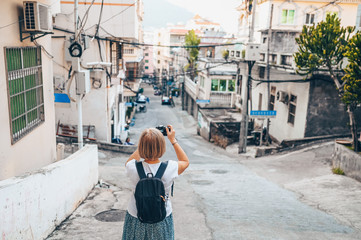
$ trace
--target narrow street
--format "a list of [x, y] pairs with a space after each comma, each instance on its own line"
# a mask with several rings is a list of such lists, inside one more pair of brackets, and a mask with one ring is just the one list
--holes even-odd
[[[300, 151], [254, 159], [232, 154], [206, 141], [196, 134], [196, 121], [181, 109], [179, 97], [174, 108], [161, 104], [161, 96], [154, 96], [152, 87], [143, 85], [145, 90], [144, 94], [150, 98], [146, 113], [137, 113], [135, 124], [130, 130], [131, 141], [137, 144], [139, 135], [143, 129], [160, 125], [173, 124], [178, 141], [188, 155], [191, 166], [175, 181], [173, 203], [173, 213], [175, 224], [175, 238], [179, 240], [212, 240], [264, 239], [361, 239], [361, 183], [349, 178], [332, 174], [328, 160], [332, 155], [333, 144], [329, 143]], [[129, 193], [128, 180], [125, 175], [124, 164], [129, 155], [99, 150], [99, 178], [106, 184], [97, 185], [88, 197], [72, 215], [46, 239], [52, 240], [59, 239], [121, 239], [123, 221], [99, 221], [94, 217], [99, 213], [109, 210], [126, 210]], [[167, 140], [167, 151], [162, 160], [176, 159], [175, 151]]]

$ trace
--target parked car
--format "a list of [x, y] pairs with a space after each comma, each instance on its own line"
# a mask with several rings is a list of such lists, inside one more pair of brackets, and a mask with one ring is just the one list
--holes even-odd
[[137, 101], [135, 102], [140, 103], [146, 103], [146, 96], [142, 95], [139, 95]]
[[153, 88], [154, 90], [158, 90], [159, 89], [158, 86], [154, 85]]
[[158, 96], [162, 94], [163, 93], [159, 90], [155, 90], [154, 93], [154, 95]]
[[162, 98], [161, 104], [164, 105], [170, 105], [171, 103], [170, 99], [168, 98], [170, 97], [164, 96]]

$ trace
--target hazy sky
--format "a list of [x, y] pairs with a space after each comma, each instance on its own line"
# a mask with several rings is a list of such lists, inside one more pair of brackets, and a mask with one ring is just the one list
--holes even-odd
[[236, 32], [237, 26], [237, 11], [234, 9], [240, 4], [240, 0], [225, 0], [221, 1], [217, 0], [144, 0], [144, 26], [147, 30], [151, 27], [159, 28], [160, 27], [166, 27], [166, 23], [173, 23], [182, 22], [184, 23], [196, 14], [213, 21], [220, 23], [225, 30], [232, 33]]
[[234, 9], [241, 4], [241, 0], [180, 0], [166, 0], [172, 3], [193, 13], [193, 14], [197, 14], [210, 20], [220, 23], [225, 30], [229, 32], [236, 32], [237, 26], [237, 11]]

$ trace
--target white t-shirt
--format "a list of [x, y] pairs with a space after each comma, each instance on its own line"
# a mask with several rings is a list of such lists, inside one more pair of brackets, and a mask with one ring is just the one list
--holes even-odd
[[[164, 184], [166, 196], [166, 216], [169, 216], [172, 212], [172, 207], [169, 195], [174, 179], [178, 176], [178, 162], [173, 160], [169, 160], [167, 167], [161, 180]], [[140, 179], [137, 171], [135, 163], [135, 158], [126, 164], [126, 173], [131, 181], [131, 185], [132, 193], [128, 206], [128, 211], [131, 216], [137, 217], [137, 212], [136, 203], [134, 195], [135, 189], [137, 184]], [[146, 174], [151, 173], [155, 176], [158, 169], [161, 163], [151, 164], [146, 163], [142, 160], [144, 170]]]

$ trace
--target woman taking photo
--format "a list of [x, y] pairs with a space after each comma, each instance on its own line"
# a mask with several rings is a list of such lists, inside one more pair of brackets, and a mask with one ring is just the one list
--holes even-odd
[[123, 240], [170, 240], [174, 239], [174, 228], [172, 212], [172, 207], [169, 195], [174, 179], [179, 175], [182, 174], [189, 164], [189, 159], [179, 144], [175, 137], [175, 131], [171, 125], [168, 125], [165, 129], [168, 138], [176, 153], [178, 161], [169, 160], [161, 179], [161, 181], [164, 185], [165, 193], [165, 197], [164, 197], [166, 214], [164, 219], [156, 223], [145, 223], [138, 218], [138, 213], [136, 199], [135, 195], [136, 187], [140, 179], [137, 168], [136, 162], [141, 162], [146, 176], [156, 176], [156, 174], [161, 165], [160, 159], [165, 152], [166, 148], [165, 138], [161, 132], [155, 128], [150, 128], [143, 131], [140, 138], [137, 150], [130, 156], [126, 163], [126, 173], [130, 180], [131, 184], [132, 193], [128, 207], [123, 229]]

